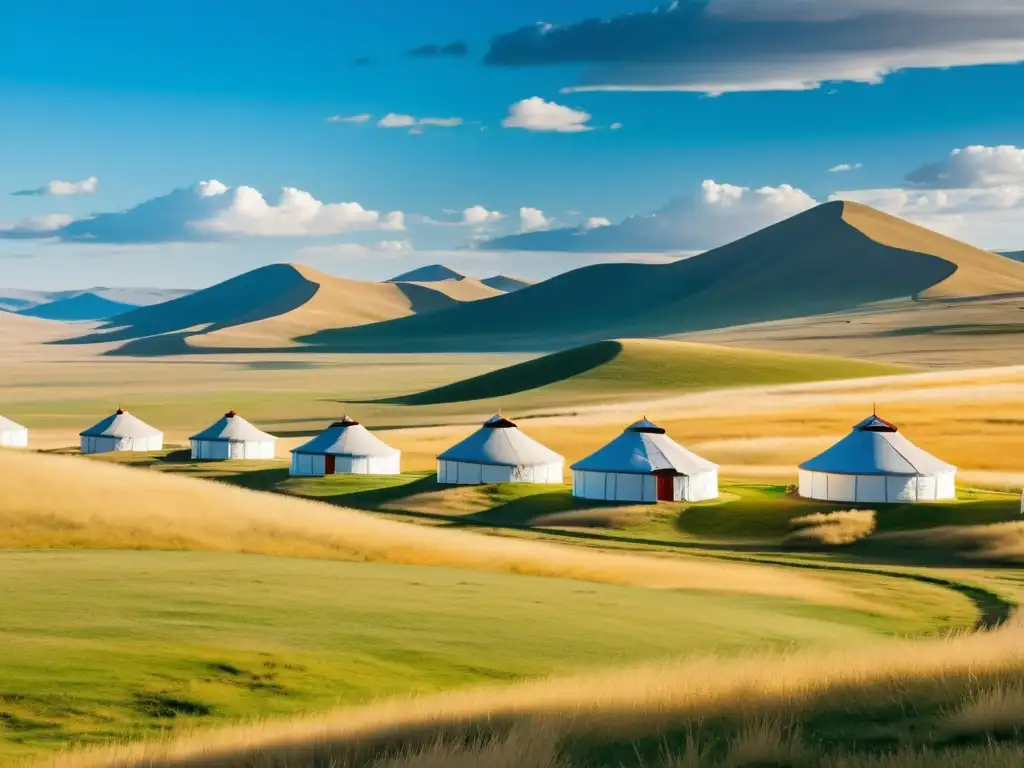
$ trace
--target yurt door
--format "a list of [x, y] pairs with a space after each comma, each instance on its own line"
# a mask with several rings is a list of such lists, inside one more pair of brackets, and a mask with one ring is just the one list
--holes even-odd
[[325, 475], [331, 475], [335, 474], [336, 468], [336, 457], [329, 454], [325, 456]]
[[657, 477], [657, 501], [674, 501], [674, 477], [669, 474], [659, 474]]

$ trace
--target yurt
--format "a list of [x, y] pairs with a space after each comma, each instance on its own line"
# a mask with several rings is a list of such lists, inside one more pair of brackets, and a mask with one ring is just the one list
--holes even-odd
[[688, 450], [671, 439], [664, 430], [646, 419], [633, 424], [610, 443], [571, 467], [573, 474], [573, 495], [585, 499], [643, 503], [655, 503], [661, 501], [681, 501], [694, 502], [718, 498], [718, 467]]
[[955, 498], [955, 476], [957, 468], [938, 459], [912, 443], [898, 431], [896, 426], [873, 414], [855, 426], [849, 434], [829, 449], [799, 466], [799, 493], [802, 497], [817, 500], [850, 503], [917, 503]]
[[128, 452], [144, 452], [161, 450], [163, 445], [163, 434], [120, 407], [116, 412], [89, 429], [81, 433], [81, 453], [88, 454], [123, 451]]
[[238, 414], [235, 410], [230, 410], [211, 426], [190, 438], [192, 459], [209, 460], [253, 460], [274, 458], [276, 437], [258, 429]]
[[484, 423], [482, 427], [467, 438], [438, 456], [438, 483], [453, 485], [476, 485], [494, 483], [518, 483], [557, 484], [563, 481], [564, 458], [521, 432], [515, 423], [498, 414]]
[[26, 447], [28, 444], [28, 429], [10, 420], [0, 416], [0, 447]]
[[401, 452], [383, 442], [357, 421], [347, 416], [334, 423], [312, 440], [292, 451], [290, 474], [294, 476], [321, 476], [335, 474], [391, 475], [401, 473]]

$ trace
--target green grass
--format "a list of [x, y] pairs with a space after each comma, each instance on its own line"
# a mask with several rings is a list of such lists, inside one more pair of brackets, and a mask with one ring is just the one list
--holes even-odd
[[20, 755], [68, 746], [150, 736], [165, 728], [313, 711], [393, 694], [431, 691], [708, 651], [737, 655], [756, 647], [835, 646], [895, 633], [918, 632], [970, 622], [971, 605], [939, 590], [886, 595], [898, 613], [885, 615], [810, 606], [796, 601], [642, 589], [448, 569], [201, 553], [52, 551], [0, 553], [0, 764]]
[[426, 391], [381, 401], [406, 405], [434, 405], [497, 398], [548, 387], [557, 387], [563, 392], [598, 393], [608, 400], [630, 392], [684, 392], [746, 386], [760, 386], [893, 375], [911, 371], [910, 367], [829, 357], [732, 348], [672, 341], [625, 340], [599, 342], [556, 353]]

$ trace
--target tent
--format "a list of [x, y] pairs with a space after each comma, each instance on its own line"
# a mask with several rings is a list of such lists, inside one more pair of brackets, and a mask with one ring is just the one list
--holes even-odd
[[955, 498], [955, 476], [957, 468], [942, 461], [916, 446], [898, 432], [897, 427], [873, 414], [855, 426], [849, 434], [829, 449], [799, 467], [799, 493], [802, 497], [826, 501], [857, 503], [915, 503]]
[[190, 438], [192, 459], [222, 460], [237, 459], [247, 460], [264, 459], [273, 459], [275, 454], [275, 437], [256, 428], [249, 422], [237, 414], [236, 410], [231, 410], [208, 428]]
[[163, 434], [120, 407], [116, 412], [89, 429], [81, 433], [81, 452], [87, 454], [126, 451], [144, 452], [162, 450]]
[[686, 449], [671, 439], [663, 429], [644, 418], [630, 426], [613, 441], [573, 466], [573, 495], [584, 499], [648, 503], [663, 501], [684, 501], [693, 502], [718, 498], [718, 467]]
[[0, 447], [26, 447], [28, 444], [28, 429], [10, 420], [0, 416]]
[[484, 423], [482, 427], [467, 438], [438, 456], [438, 483], [453, 485], [475, 485], [493, 483], [523, 483], [554, 484], [563, 482], [564, 458], [521, 432], [513, 422], [498, 414]]
[[292, 451], [290, 474], [294, 476], [319, 476], [337, 474], [391, 475], [401, 473], [401, 452], [383, 442], [355, 420], [346, 416], [341, 420], [334, 423], [312, 440]]

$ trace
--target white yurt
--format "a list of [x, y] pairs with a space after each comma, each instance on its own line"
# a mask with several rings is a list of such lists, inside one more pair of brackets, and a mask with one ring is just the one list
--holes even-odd
[[873, 414], [855, 426], [851, 433], [827, 450], [799, 467], [799, 495], [805, 498], [826, 501], [857, 503], [917, 503], [955, 498], [955, 476], [957, 468], [938, 459], [912, 443], [898, 431], [897, 427]]
[[437, 478], [440, 484], [459, 485], [476, 485], [494, 483], [518, 483], [559, 484], [563, 482], [564, 458], [521, 432], [513, 422], [498, 414], [484, 423], [482, 427], [467, 438], [438, 456]]
[[312, 440], [292, 451], [290, 474], [294, 476], [320, 476], [336, 474], [392, 475], [401, 473], [401, 452], [385, 443], [352, 418], [346, 416], [341, 420], [334, 423]]
[[113, 452], [121, 451], [128, 452], [144, 452], [161, 450], [163, 445], [163, 433], [157, 430], [120, 407], [116, 412], [89, 429], [81, 433], [81, 452], [85, 454]]
[[28, 429], [10, 420], [0, 416], [0, 447], [26, 447], [28, 444]]
[[190, 438], [192, 459], [211, 460], [245, 460], [274, 459], [276, 437], [260, 430], [239, 415], [235, 410], [231, 410], [209, 427]]
[[573, 466], [573, 495], [584, 499], [647, 503], [663, 501], [702, 501], [718, 498], [718, 466], [698, 456], [672, 440], [663, 429], [644, 418], [630, 426], [613, 441]]

